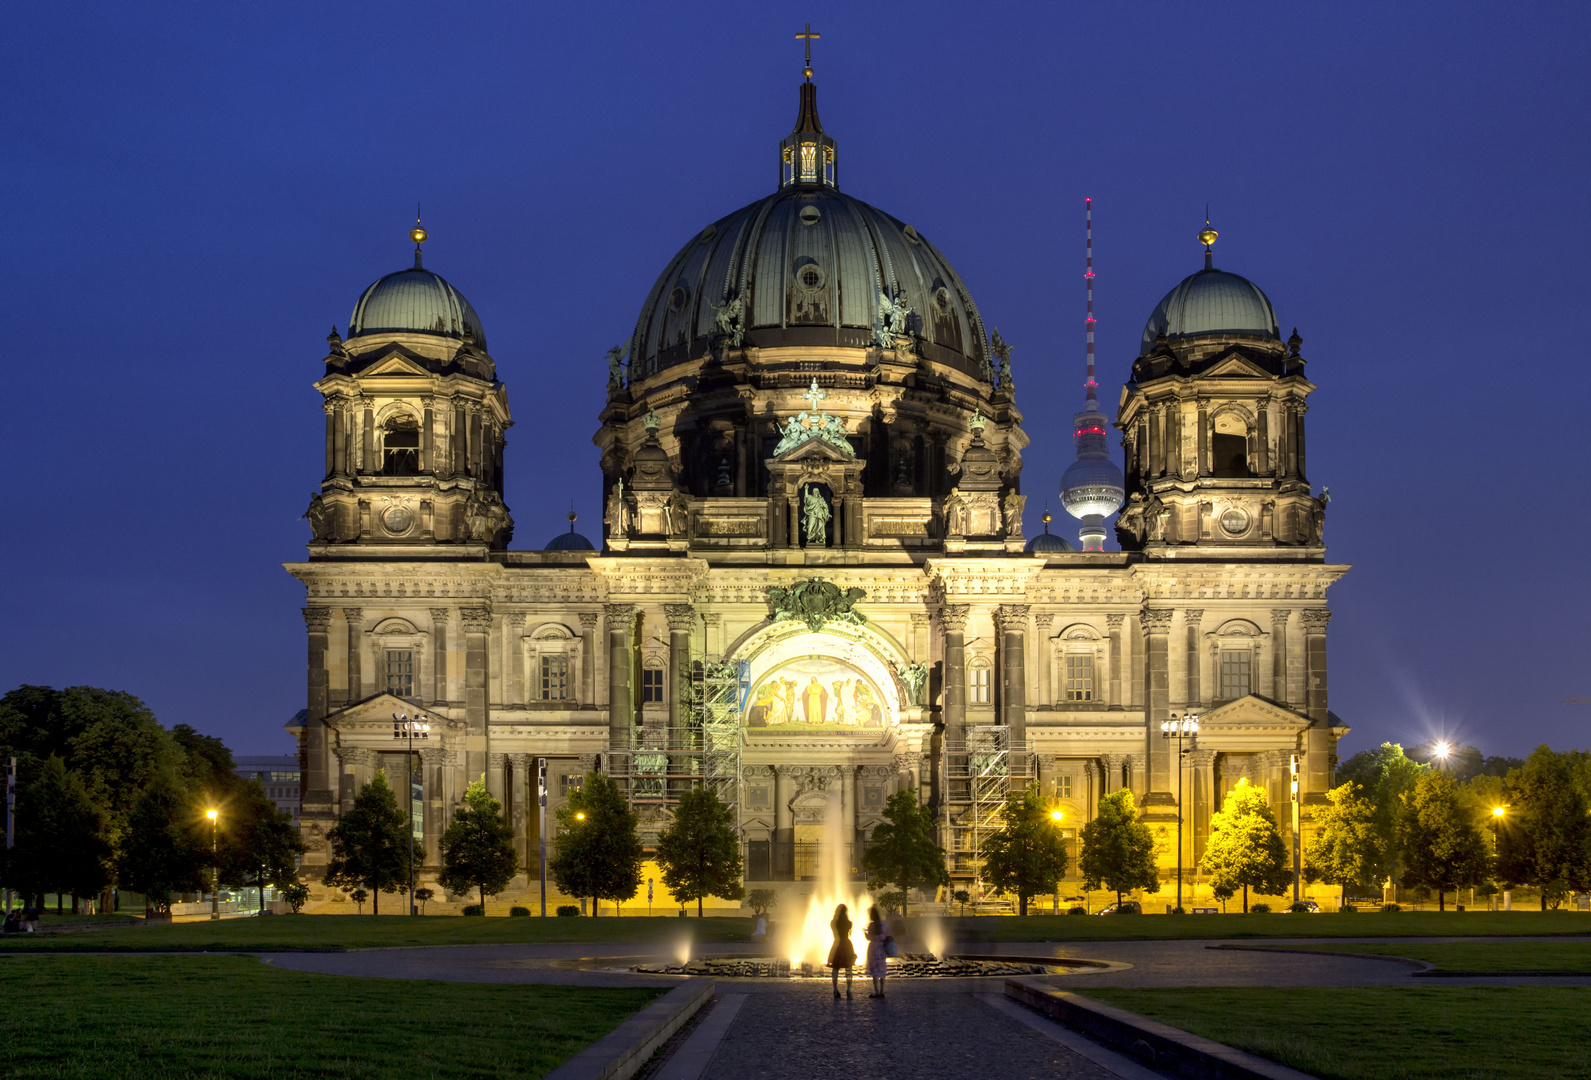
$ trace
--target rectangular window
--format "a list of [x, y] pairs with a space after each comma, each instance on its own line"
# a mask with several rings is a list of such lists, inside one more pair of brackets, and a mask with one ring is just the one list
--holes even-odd
[[413, 668], [412, 653], [408, 651], [387, 651], [385, 655], [385, 665], [386, 691], [398, 697], [407, 699], [413, 697]]
[[571, 791], [580, 789], [583, 784], [583, 774], [575, 774], [565, 773], [560, 776], [560, 795], [566, 798]]
[[540, 661], [540, 700], [549, 701], [563, 701], [569, 698], [569, 660], [563, 656], [541, 656]]
[[649, 667], [642, 670], [642, 703], [664, 703], [664, 671], [660, 668]]
[[1223, 650], [1220, 655], [1220, 699], [1231, 701], [1251, 693], [1251, 674], [1252, 654], [1251, 650]]
[[1056, 795], [1058, 798], [1069, 799], [1072, 793], [1072, 777], [1068, 773], [1057, 776], [1055, 783], [1056, 787]]
[[1064, 693], [1066, 701], [1094, 701], [1094, 657], [1090, 655], [1069, 655], [1064, 658], [1066, 664]]
[[973, 704], [988, 704], [991, 700], [991, 669], [986, 666], [979, 666], [971, 669], [970, 692], [970, 699]]

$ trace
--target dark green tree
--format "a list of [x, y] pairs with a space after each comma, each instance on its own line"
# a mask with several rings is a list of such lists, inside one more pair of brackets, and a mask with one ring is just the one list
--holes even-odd
[[212, 857], [209, 824], [203, 817], [196, 817], [189, 797], [172, 779], [155, 782], [140, 797], [127, 821], [125, 837], [117, 861], [118, 879], [123, 886], [145, 895], [148, 908], [158, 914], [169, 914], [172, 897], [178, 893], [204, 890]]
[[902, 915], [907, 914], [910, 889], [946, 886], [950, 884], [945, 851], [937, 842], [937, 828], [932, 813], [920, 802], [917, 789], [902, 789], [888, 799], [883, 811], [884, 821], [875, 826], [862, 860], [862, 868], [868, 876], [870, 889], [877, 892], [892, 884], [903, 894]]
[[1477, 825], [1475, 807], [1453, 778], [1442, 770], [1432, 770], [1421, 776], [1413, 791], [1403, 795], [1404, 812], [1399, 821], [1398, 837], [1403, 865], [1402, 883], [1413, 887], [1433, 889], [1438, 893], [1439, 911], [1444, 909], [1443, 890], [1481, 884], [1486, 879], [1487, 863], [1486, 845]]
[[680, 903], [697, 902], [699, 919], [703, 916], [703, 899], [708, 896], [739, 900], [743, 895], [741, 847], [732, 809], [720, 801], [716, 792], [706, 787], [696, 787], [682, 793], [671, 822], [658, 838], [657, 859], [664, 884]]
[[1303, 853], [1305, 879], [1337, 885], [1342, 889], [1342, 904], [1346, 906], [1348, 886], [1367, 886], [1373, 883], [1381, 860], [1375, 823], [1375, 809], [1360, 791], [1358, 785], [1350, 782], [1327, 791], [1329, 803], [1314, 810], [1315, 831]]
[[257, 780], [251, 780], [232, 796], [226, 807], [221, 824], [222, 884], [254, 884], [260, 889], [260, 909], [264, 910], [264, 892], [267, 887], [285, 888], [298, 880], [297, 858], [306, 848], [290, 814], [277, 809]]
[[1530, 885], [1539, 889], [1542, 909], [1558, 906], [1569, 893], [1591, 889], [1591, 823], [1578, 752], [1558, 753], [1544, 745], [1538, 746], [1522, 766], [1508, 776], [1507, 787], [1509, 806], [1498, 828], [1498, 877], [1508, 883]]
[[406, 884], [410, 857], [418, 863], [424, 858], [419, 845], [413, 841], [405, 814], [400, 809], [384, 770], [378, 770], [373, 780], [363, 786], [356, 796], [352, 807], [328, 833], [331, 852], [324, 878], [325, 884], [345, 889], [364, 887], [372, 893], [373, 912], [379, 916], [379, 893], [395, 893], [400, 882]]
[[1402, 813], [1402, 796], [1412, 791], [1420, 776], [1429, 771], [1429, 767], [1408, 758], [1399, 744], [1383, 743], [1379, 747], [1356, 753], [1337, 769], [1338, 783], [1355, 782], [1373, 807], [1379, 857], [1374, 871], [1377, 880], [1399, 880], [1401, 873], [1401, 853], [1398, 841], [1398, 823]]
[[1033, 783], [1021, 792], [1010, 795], [1002, 811], [1003, 819], [1000, 828], [982, 841], [983, 877], [1001, 894], [1014, 893], [1018, 896], [1019, 915], [1026, 916], [1030, 897], [1055, 891], [1067, 868], [1068, 858], [1064, 841], [1050, 811], [1043, 803], [1037, 784]]
[[455, 893], [465, 893], [472, 887], [479, 890], [482, 916], [485, 912], [487, 896], [501, 893], [519, 870], [512, 826], [503, 819], [501, 803], [487, 791], [483, 780], [477, 780], [466, 788], [463, 805], [455, 808], [453, 821], [444, 832], [440, 842], [443, 868], [437, 880], [443, 887]]
[[615, 783], [608, 777], [596, 772], [588, 773], [579, 787], [571, 791], [565, 805], [557, 810], [558, 833], [554, 839], [555, 853], [547, 865], [558, 887], [566, 896], [593, 898], [593, 917], [601, 900], [625, 901], [633, 897], [640, 887], [643, 850], [637, 830], [637, 820]]
[[75, 898], [96, 895], [108, 883], [110, 850], [102, 835], [101, 821], [80, 778], [69, 772], [60, 757], [52, 754], [41, 762], [30, 756], [19, 766], [15, 847], [12, 851], [5, 883], [40, 904], [44, 892], [69, 895]]
[[1095, 890], [1103, 886], [1115, 892], [1119, 904], [1124, 893], [1137, 889], [1156, 891], [1160, 886], [1154, 855], [1153, 835], [1149, 827], [1136, 820], [1134, 800], [1130, 790], [1123, 788], [1101, 797], [1097, 816], [1083, 827], [1080, 866], [1087, 890]]
[[1266, 895], [1281, 895], [1292, 880], [1288, 857], [1264, 792], [1243, 779], [1228, 793], [1219, 812], [1212, 816], [1211, 831], [1201, 865], [1217, 888], [1243, 889], [1243, 912], [1248, 913], [1250, 887]]

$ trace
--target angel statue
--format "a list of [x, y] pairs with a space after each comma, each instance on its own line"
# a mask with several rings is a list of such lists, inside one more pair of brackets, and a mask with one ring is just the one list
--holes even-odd
[[628, 342], [612, 347], [606, 354], [608, 363], [609, 379], [608, 385], [610, 389], [617, 389], [623, 387], [623, 375], [622, 368], [625, 356], [628, 349]]
[[827, 547], [827, 524], [831, 515], [826, 501], [814, 486], [808, 486], [803, 501], [804, 532], [808, 546], [819, 547]]
[[714, 306], [715, 314], [715, 333], [734, 347], [738, 347], [742, 344], [744, 329], [744, 303], [740, 297], [731, 297], [721, 306]]
[[903, 665], [900, 671], [900, 678], [908, 688], [910, 696], [910, 704], [917, 705], [923, 704], [923, 690], [927, 681], [929, 672], [927, 666], [921, 663]]
[[1013, 348], [1005, 342], [996, 327], [992, 336], [991, 345], [991, 352], [998, 362], [998, 366], [1000, 386], [1008, 392], [1014, 390], [1014, 382], [1012, 378], [1010, 354]]

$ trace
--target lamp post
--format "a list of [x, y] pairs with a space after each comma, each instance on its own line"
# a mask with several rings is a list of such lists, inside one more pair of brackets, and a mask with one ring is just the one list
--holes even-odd
[[212, 906], [210, 916], [211, 921], [219, 920], [219, 875], [218, 852], [218, 811], [212, 807], [205, 812], [212, 826]]
[[[1196, 739], [1199, 728], [1199, 716], [1195, 713], [1184, 713], [1180, 718], [1174, 714], [1169, 719], [1162, 722], [1162, 735], [1166, 740], [1175, 739], [1177, 743], [1178, 778], [1177, 785], [1177, 863], [1176, 912], [1182, 914], [1183, 856], [1183, 759], [1196, 743]], [[1185, 741], [1190, 745], [1184, 748]]]
[[546, 918], [546, 817], [547, 795], [547, 758], [538, 758], [537, 774], [538, 794], [538, 832], [540, 851], [540, 895], [541, 917]]
[[[1064, 820], [1064, 812], [1057, 808], [1050, 811], [1050, 818], [1058, 828]], [[1058, 880], [1056, 886], [1054, 897], [1054, 913], [1058, 916], [1060, 904], [1061, 895], [1060, 881]]]
[[[1506, 814], [1507, 804], [1493, 807], [1491, 813], [1492, 819], [1491, 823], [1493, 835], [1493, 852], [1494, 860], [1500, 858], [1500, 829]], [[1511, 911], [1511, 889], [1503, 891], [1503, 910]]]
[[413, 750], [413, 742], [416, 737], [427, 741], [430, 727], [427, 716], [418, 713], [412, 721], [405, 713], [394, 713], [393, 738], [406, 741], [406, 788], [405, 801], [407, 809], [407, 831], [408, 895], [411, 916], [417, 914], [414, 892], [415, 888], [415, 870], [413, 860]]

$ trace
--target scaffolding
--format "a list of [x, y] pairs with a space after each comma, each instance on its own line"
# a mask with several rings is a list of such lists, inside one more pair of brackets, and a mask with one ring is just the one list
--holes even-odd
[[1002, 826], [1001, 812], [1010, 794], [1025, 787], [1033, 777], [1034, 757], [1031, 740], [1020, 742], [1012, 738], [1012, 728], [1002, 725], [968, 725], [961, 740], [947, 739], [944, 750], [944, 824], [950, 877], [961, 882], [981, 880], [983, 839]]
[[610, 746], [609, 771], [636, 814], [642, 845], [649, 851], [655, 850], [658, 836], [667, 828], [681, 795], [697, 785], [714, 791], [734, 812], [737, 830], [741, 823], [739, 787], [742, 733], [741, 708], [744, 662], [720, 662], [710, 658], [693, 662], [688, 674], [680, 726], [652, 725], [632, 728], [625, 746]]

